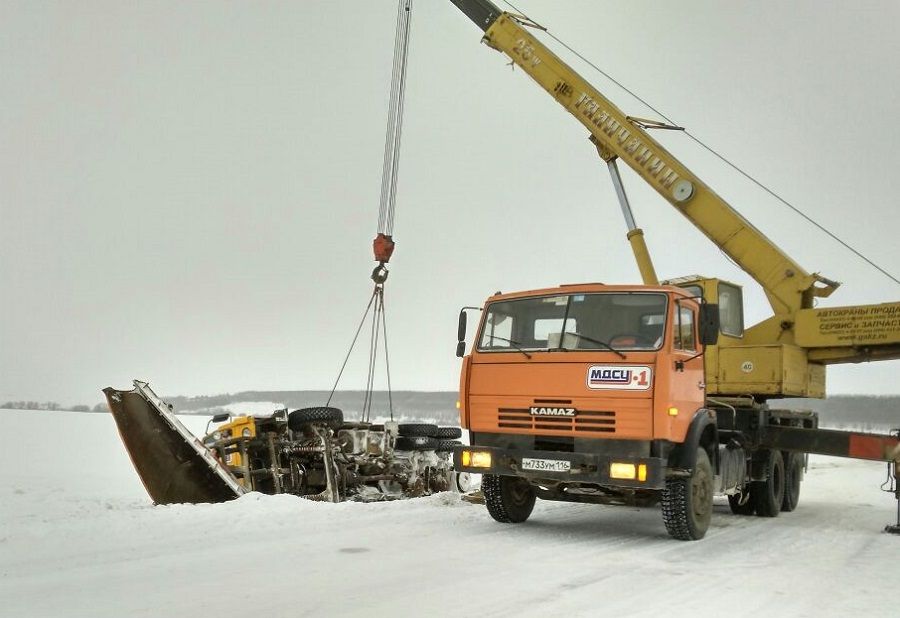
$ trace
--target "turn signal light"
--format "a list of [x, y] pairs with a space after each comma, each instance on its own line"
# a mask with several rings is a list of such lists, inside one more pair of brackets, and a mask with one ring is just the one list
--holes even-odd
[[491, 468], [492, 462], [491, 453], [486, 451], [477, 451], [463, 450], [461, 456], [462, 466], [466, 467], [485, 468]]
[[668, 410], [668, 415], [674, 417], [678, 415], [679, 411], [677, 407], [669, 407]]
[[646, 464], [638, 464], [638, 481], [643, 482], [647, 481], [647, 468]]

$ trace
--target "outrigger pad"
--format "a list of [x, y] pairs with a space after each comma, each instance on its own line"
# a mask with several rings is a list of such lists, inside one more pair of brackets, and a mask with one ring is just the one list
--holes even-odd
[[155, 395], [146, 382], [134, 380], [134, 390], [124, 391], [109, 387], [103, 390], [129, 456], [149, 495], [156, 504], [224, 502], [238, 497], [245, 492], [236, 479], [192, 433], [177, 419], [169, 406]]

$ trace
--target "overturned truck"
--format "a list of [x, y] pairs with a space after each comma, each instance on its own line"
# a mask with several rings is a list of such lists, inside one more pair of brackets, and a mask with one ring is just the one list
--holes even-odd
[[450, 453], [460, 443], [461, 431], [458, 427], [439, 427], [433, 424], [385, 422], [380, 424], [344, 421], [342, 410], [331, 407], [304, 408], [291, 411], [284, 409], [262, 416], [233, 416], [226, 414], [211, 418], [204, 438], [194, 436], [176, 417], [173, 407], [158, 397], [145, 382], [135, 380], [132, 390], [103, 389], [123, 442], [136, 470], [153, 501], [158, 504], [216, 502], [231, 500], [251, 490], [271, 494], [287, 493], [314, 500], [337, 502], [346, 500], [375, 501], [415, 497], [448, 490], [468, 492], [470, 476], [453, 471]]

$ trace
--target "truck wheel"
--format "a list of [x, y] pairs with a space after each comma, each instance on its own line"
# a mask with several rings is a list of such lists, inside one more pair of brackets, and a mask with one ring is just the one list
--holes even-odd
[[784, 462], [781, 452], [776, 449], [768, 452], [765, 471], [767, 477], [765, 481], [755, 481], [751, 483], [751, 496], [757, 516], [766, 517], [775, 517], [780, 513], [785, 490], [785, 471]]
[[785, 465], [785, 483], [784, 496], [781, 505], [781, 511], [788, 512], [795, 510], [799, 502], [804, 463], [804, 456], [800, 453], [788, 453]]
[[536, 499], [536, 495], [530, 484], [522, 478], [489, 474], [484, 474], [481, 486], [488, 512], [497, 521], [503, 523], [520, 523], [526, 521], [532, 512]]
[[418, 437], [437, 437], [438, 426], [433, 424], [417, 423], [398, 424], [399, 436]]
[[675, 478], [667, 479], [665, 488], [662, 493], [662, 513], [664, 522], [669, 535], [678, 540], [698, 540], [704, 537], [709, 526], [712, 512], [713, 484], [712, 469], [707, 452], [702, 448], [698, 448], [696, 462], [690, 476], [686, 478]]
[[433, 450], [439, 445], [439, 441], [433, 438], [424, 436], [399, 436], [395, 442], [394, 449], [398, 451], [420, 451]]
[[340, 409], [332, 407], [311, 407], [294, 410], [290, 412], [288, 416], [288, 425], [291, 430], [298, 431], [312, 424], [323, 424], [335, 430], [339, 428], [343, 423], [343, 414]]
[[753, 501], [750, 495], [749, 487], [745, 486], [741, 493], [727, 496], [730, 508], [733, 514], [738, 515], [752, 515], [755, 509]]
[[436, 432], [435, 437], [442, 440], [459, 440], [462, 436], [462, 432], [461, 428], [457, 427], [439, 427]]

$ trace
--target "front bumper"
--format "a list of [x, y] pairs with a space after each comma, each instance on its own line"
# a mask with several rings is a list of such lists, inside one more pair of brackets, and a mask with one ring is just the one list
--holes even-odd
[[[453, 456], [455, 470], [462, 472], [516, 476], [534, 480], [542, 479], [572, 483], [587, 483], [605, 486], [638, 489], [661, 489], [665, 488], [666, 459], [654, 457], [625, 457], [586, 453], [508, 449], [495, 447], [467, 446], [454, 447]], [[612, 462], [631, 463], [637, 467], [642, 464], [646, 465], [647, 475], [645, 481], [610, 478], [610, 466]], [[571, 466], [570, 471], [558, 472], [545, 470], [535, 471], [522, 469], [522, 458], [561, 460], [570, 462]], [[489, 468], [483, 467], [465, 466], [461, 463], [463, 450], [486, 452], [491, 453], [491, 464]]]

